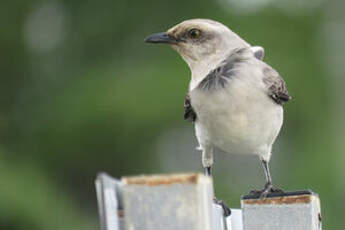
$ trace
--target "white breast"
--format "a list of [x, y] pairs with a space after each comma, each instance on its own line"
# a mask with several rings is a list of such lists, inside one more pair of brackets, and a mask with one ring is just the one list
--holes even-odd
[[[196, 88], [190, 92], [192, 105], [197, 115], [197, 120], [195, 124], [196, 134], [201, 146], [212, 145], [230, 153], [239, 154], [257, 154], [269, 160], [272, 145], [276, 138], [282, 125], [283, 119], [283, 111], [282, 107], [274, 102], [263, 89], [262, 85], [258, 83], [258, 79], [252, 78], [255, 73], [250, 76], [240, 76], [230, 79], [228, 85], [223, 89], [209, 91]], [[252, 73], [245, 73], [250, 75]]]

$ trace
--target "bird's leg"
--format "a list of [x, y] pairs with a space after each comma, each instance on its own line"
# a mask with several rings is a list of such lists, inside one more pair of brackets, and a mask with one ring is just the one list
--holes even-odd
[[283, 190], [282, 190], [278, 188], [274, 188], [271, 177], [269, 167], [268, 161], [266, 161], [262, 159], [261, 161], [265, 172], [266, 179], [266, 183], [263, 190], [262, 190], [260, 195], [260, 199], [262, 199], [266, 198], [267, 195], [271, 193], [283, 193]]
[[265, 173], [266, 179], [266, 183], [265, 187], [269, 185], [272, 185], [272, 181], [269, 168], [268, 162], [264, 160], [261, 160]]
[[202, 164], [205, 170], [205, 175], [207, 176], [211, 176], [211, 168], [213, 164], [214, 160], [213, 155], [213, 148], [211, 147], [204, 147], [206, 146], [202, 147]]
[[255, 194], [259, 195], [259, 198], [262, 199], [266, 198], [268, 194], [273, 193], [284, 193], [283, 190], [282, 190], [278, 188], [274, 188], [271, 177], [269, 167], [268, 161], [261, 159], [261, 160], [264, 170], [266, 178], [266, 183], [263, 189], [258, 191], [253, 191], [249, 193], [254, 194]]
[[[202, 159], [203, 166], [205, 170], [205, 175], [208, 176], [212, 177], [212, 166], [214, 161], [213, 158], [213, 148], [211, 147], [207, 147], [209, 148], [203, 148]], [[231, 215], [231, 211], [229, 207], [227, 206], [223, 200], [219, 200], [215, 197], [214, 196], [213, 201], [214, 203], [221, 206], [223, 210], [223, 215], [226, 217]]]
[[268, 162], [264, 160], [261, 160], [265, 173], [266, 179], [266, 183], [263, 190], [261, 192], [260, 197], [261, 199], [266, 197], [271, 191], [272, 193], [273, 186], [271, 177], [269, 167]]
[[205, 175], [208, 176], [212, 176], [211, 166], [207, 166], [206, 168], [205, 166]]

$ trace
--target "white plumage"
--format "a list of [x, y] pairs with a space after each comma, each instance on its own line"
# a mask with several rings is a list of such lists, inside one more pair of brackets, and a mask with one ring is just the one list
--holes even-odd
[[283, 110], [282, 106], [273, 101], [267, 94], [267, 88], [264, 84], [263, 80], [264, 76], [261, 70], [262, 62], [253, 56], [250, 60], [238, 66], [238, 71], [228, 82], [224, 89], [211, 92], [196, 88], [190, 91], [191, 103], [197, 115], [197, 119], [195, 122], [196, 135], [203, 153], [203, 163], [204, 167], [211, 166], [213, 162], [211, 153], [208, 153], [214, 146], [226, 152], [236, 154], [256, 154], [268, 162], [270, 158], [272, 145], [278, 134], [283, 122]]

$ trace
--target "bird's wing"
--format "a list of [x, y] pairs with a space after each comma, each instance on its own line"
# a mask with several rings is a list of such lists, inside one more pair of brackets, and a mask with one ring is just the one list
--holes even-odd
[[[256, 58], [257, 62], [261, 62], [259, 58], [263, 58], [263, 49], [260, 57], [255, 56], [255, 52], [251, 49], [245, 48], [240, 48], [235, 50], [222, 62], [213, 70], [209, 72], [205, 78], [199, 83], [198, 88], [202, 90], [215, 90], [220, 89], [225, 87], [229, 81], [240, 69], [238, 68], [241, 63], [245, 63], [249, 60], [254, 56]], [[259, 66], [263, 66], [263, 81], [266, 87], [269, 96], [278, 104], [283, 104], [292, 98], [288, 95], [288, 92], [286, 85], [284, 81], [276, 71], [268, 65], [264, 64]]]
[[238, 69], [237, 68], [238, 64], [245, 62], [248, 58], [249, 56], [247, 55], [253, 55], [253, 53], [247, 48], [240, 48], [235, 50], [223, 61], [214, 69], [208, 73], [206, 77], [199, 83], [198, 88], [204, 90], [215, 90], [223, 88], [227, 85], [229, 79], [230, 79], [236, 74]]
[[283, 104], [291, 99], [291, 97], [289, 96], [285, 81], [284, 81], [278, 73], [272, 68], [268, 66], [265, 66], [263, 70], [264, 77], [263, 78], [263, 82], [264, 82], [266, 86], [268, 91], [268, 95], [278, 104]]
[[[238, 64], [246, 60], [249, 57], [245, 54], [251, 51], [247, 48], [240, 48], [234, 50], [231, 54], [214, 69], [210, 71], [204, 79], [198, 84], [197, 88], [203, 90], [215, 90], [223, 88], [227, 85], [229, 79], [233, 77], [236, 72], [236, 68]], [[188, 92], [185, 98], [184, 108], [185, 110], [184, 115], [184, 119], [192, 122], [196, 122], [197, 116], [191, 104], [191, 100]], [[253, 55], [253, 53], [250, 54]]]
[[191, 122], [195, 122], [197, 117], [197, 116], [191, 104], [191, 101], [189, 93], [188, 92], [185, 98], [184, 105], [184, 119]]

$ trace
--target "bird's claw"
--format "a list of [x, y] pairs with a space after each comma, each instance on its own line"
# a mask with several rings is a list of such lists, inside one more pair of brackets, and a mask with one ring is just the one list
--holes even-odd
[[268, 194], [273, 192], [273, 185], [271, 183], [267, 183], [264, 188], [261, 192], [260, 197], [259, 195], [259, 199], [264, 199], [266, 198]]
[[215, 198], [214, 197], [213, 202], [216, 204], [221, 206], [223, 210], [223, 214], [226, 218], [227, 217], [231, 215], [231, 209], [227, 206], [223, 200], [219, 200]]
[[266, 183], [263, 189], [261, 190], [254, 190], [250, 192], [250, 195], [258, 196], [259, 199], [265, 199], [270, 194], [284, 194], [284, 192], [283, 190], [279, 188], [275, 188], [272, 183]]

